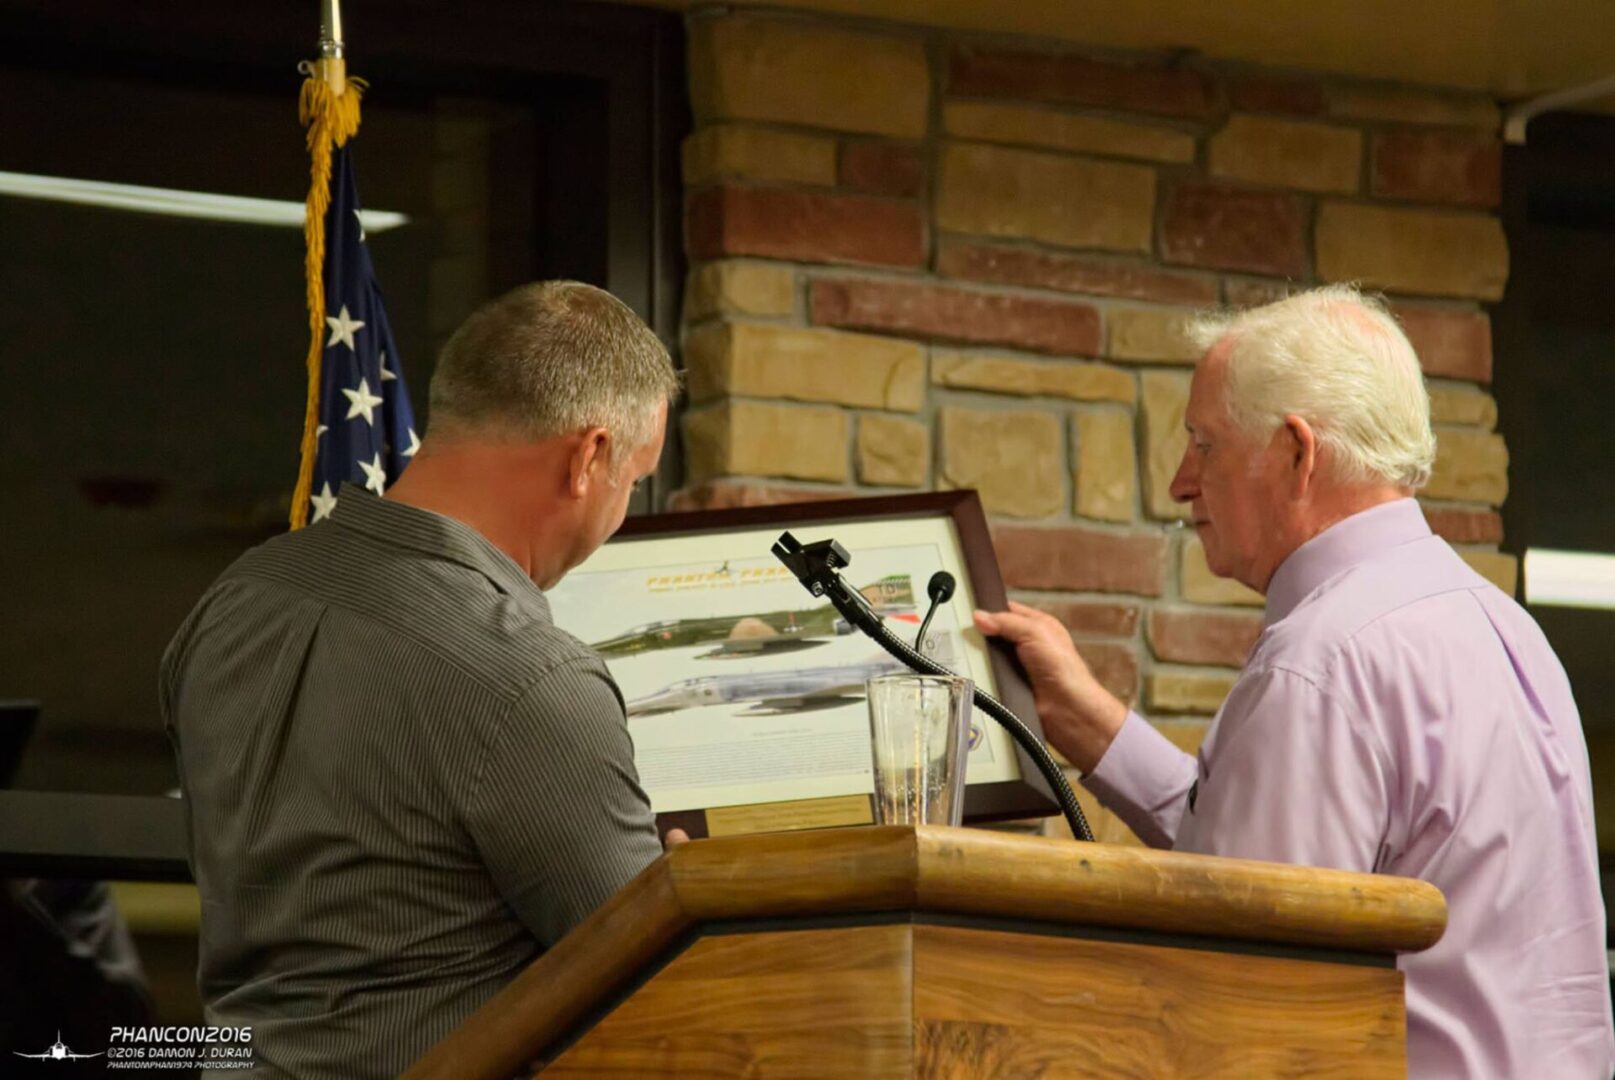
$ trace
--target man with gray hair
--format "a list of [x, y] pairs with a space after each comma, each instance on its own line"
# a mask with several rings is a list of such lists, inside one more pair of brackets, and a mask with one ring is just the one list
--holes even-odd
[[1428, 480], [1434, 455], [1428, 398], [1414, 351], [1386, 309], [1347, 287], [1330, 287], [1232, 316], [1203, 319], [1195, 329], [1205, 353], [1194, 374], [1185, 421], [1190, 440], [1170, 490], [1188, 506], [1211, 569], [1266, 594], [1263, 631], [1195, 759], [1183, 753], [1096, 683], [1060, 622], [1024, 605], [976, 618], [980, 629], [1011, 640], [1030, 675], [1047, 737], [1085, 774], [1083, 783], [1149, 843], [1187, 851], [1418, 877], [1439, 886], [1449, 905], [1448, 929], [1436, 947], [1398, 960], [1406, 978], [1409, 1070], [1411, 1076], [1610, 1078], [1615, 1058], [1587, 749], [1567, 678], [1539, 629], [1520, 607], [1478, 575], [1428, 527], [1412, 494]]
[[395, 1077], [660, 853], [654, 821], [635, 769], [621, 695], [598, 656], [553, 624], [544, 593], [621, 525], [634, 484], [655, 469], [678, 380], [666, 350], [634, 312], [602, 290], [570, 281], [522, 287], [476, 311], [445, 346], [431, 386], [430, 428], [410, 467], [382, 498], [346, 485], [328, 519], [250, 550], [212, 584], [163, 657], [161, 697], [188, 809], [192, 867], [202, 900], [199, 982], [210, 1024], [251, 1029], [256, 1074], [320, 1078]]

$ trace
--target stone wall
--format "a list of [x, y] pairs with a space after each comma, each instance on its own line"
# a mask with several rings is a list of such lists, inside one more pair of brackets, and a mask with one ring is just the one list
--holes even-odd
[[[787, 14], [726, 12], [691, 17], [691, 90], [696, 126], [684, 149], [689, 273], [684, 348], [690, 391], [684, 431], [689, 484], [671, 500], [675, 508], [720, 507], [842, 495], [969, 487], [980, 490], [1011, 595], [1057, 614], [1102, 680], [1185, 746], [1194, 747], [1258, 631], [1260, 596], [1214, 576], [1166, 490], [1183, 448], [1182, 416], [1195, 352], [1179, 335], [1182, 315], [1204, 305], [1265, 303], [1295, 285], [1351, 280], [1386, 293], [1426, 366], [1439, 434], [1439, 461], [1424, 499], [1431, 525], [1504, 590], [1514, 591], [1515, 560], [1497, 552], [1509, 459], [1495, 428], [1490, 323], [1482, 304], [1501, 297], [1509, 261], [1498, 217], [1501, 155], [1496, 105], [1484, 99], [1216, 64], [1085, 54], [1067, 47]], [[1126, 830], [1107, 817], [1101, 831], [1117, 838]]]

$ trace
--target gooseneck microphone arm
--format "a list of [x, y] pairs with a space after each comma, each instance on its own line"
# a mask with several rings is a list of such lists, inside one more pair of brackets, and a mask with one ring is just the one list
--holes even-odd
[[[887, 629], [865, 598], [842, 579], [839, 571], [850, 563], [848, 551], [832, 539], [803, 545], [786, 531], [772, 547], [772, 553], [785, 564], [814, 596], [826, 597], [848, 622], [876, 641], [881, 647], [917, 673], [954, 677], [955, 673], [912, 648]], [[974, 687], [974, 704], [1002, 725], [1035, 763], [1053, 792], [1075, 839], [1093, 841], [1093, 834], [1066, 778], [1042, 743], [1013, 712], [979, 687]]]

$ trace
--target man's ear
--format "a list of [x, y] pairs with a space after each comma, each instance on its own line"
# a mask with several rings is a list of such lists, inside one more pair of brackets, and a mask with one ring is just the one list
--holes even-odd
[[1295, 414], [1287, 414], [1278, 436], [1283, 440], [1287, 466], [1291, 472], [1292, 484], [1297, 495], [1307, 494], [1316, 473], [1318, 446], [1316, 432], [1305, 419]]
[[575, 499], [584, 497], [588, 492], [591, 484], [599, 482], [606, 472], [611, 446], [611, 437], [607, 428], [595, 427], [586, 430], [579, 435], [568, 458], [568, 494]]

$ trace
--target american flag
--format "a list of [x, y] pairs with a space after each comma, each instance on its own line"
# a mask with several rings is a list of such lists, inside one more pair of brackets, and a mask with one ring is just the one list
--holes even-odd
[[323, 353], [315, 459], [309, 519], [312, 524], [328, 516], [334, 509], [341, 484], [347, 480], [381, 494], [401, 473], [419, 447], [414, 418], [398, 350], [392, 335], [365, 240], [350, 147], [333, 150], [331, 199], [325, 221], [326, 250], [323, 275], [328, 330]]

